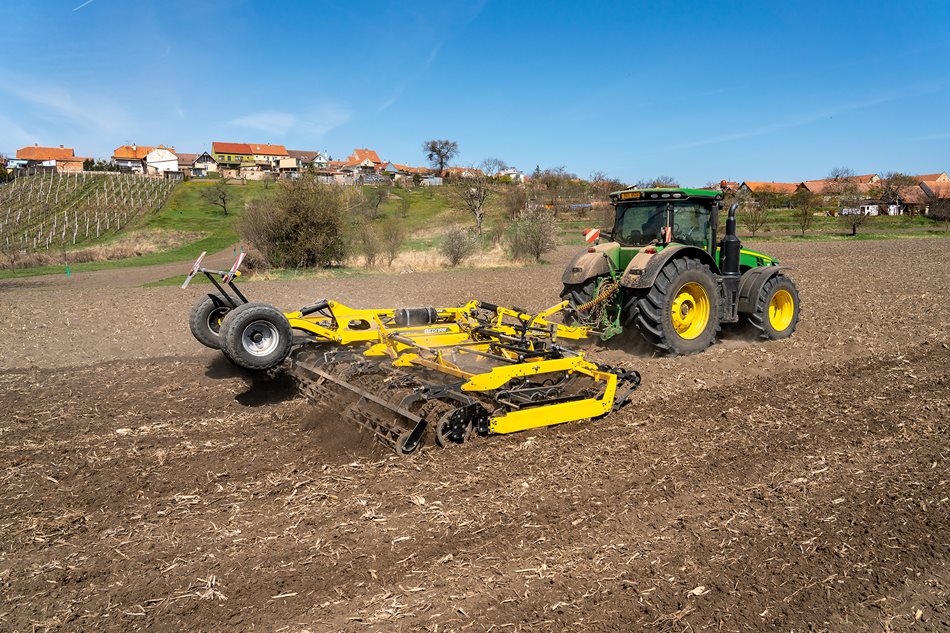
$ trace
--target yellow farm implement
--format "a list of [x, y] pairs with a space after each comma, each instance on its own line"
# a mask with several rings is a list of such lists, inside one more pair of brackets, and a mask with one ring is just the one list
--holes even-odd
[[190, 318], [191, 330], [202, 344], [220, 349], [231, 362], [248, 369], [266, 371], [285, 365], [307, 397], [327, 404], [375, 434], [378, 439], [399, 453], [410, 454], [423, 443], [430, 427], [439, 446], [461, 444], [474, 435], [501, 434], [602, 416], [623, 406], [640, 383], [639, 373], [594, 363], [561, 343], [585, 339], [590, 333], [586, 327], [567, 326], [549, 319], [567, 307], [566, 301], [536, 314], [479, 301], [448, 308], [355, 309], [331, 300], [321, 300], [293, 312], [283, 312], [270, 305], [248, 301], [234, 283], [241, 259], [227, 272], [202, 268], [200, 256], [183, 287], [199, 272], [207, 276], [219, 292], [201, 297]]

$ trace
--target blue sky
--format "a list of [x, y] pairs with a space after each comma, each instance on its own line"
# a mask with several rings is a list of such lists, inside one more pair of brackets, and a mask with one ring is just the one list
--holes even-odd
[[561, 166], [584, 177], [598, 169], [627, 182], [663, 174], [695, 186], [720, 179], [793, 181], [822, 177], [834, 166], [848, 166], [860, 173], [898, 170], [914, 173], [950, 170], [950, 2], [687, 2], [665, 3], [494, 2], [382, 3], [71, 0], [67, 2], [4, 0], [0, 6], [0, 153], [33, 143], [71, 146], [84, 156], [106, 156], [124, 142], [171, 145], [188, 153], [209, 149], [211, 140], [283, 144], [292, 149], [325, 149], [340, 159], [356, 147], [371, 147], [393, 162], [423, 164], [422, 141], [449, 137], [461, 146], [457, 164], [474, 164], [494, 156], [525, 170]]

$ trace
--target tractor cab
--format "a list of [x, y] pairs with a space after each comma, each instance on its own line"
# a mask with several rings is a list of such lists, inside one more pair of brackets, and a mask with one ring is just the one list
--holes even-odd
[[611, 203], [615, 209], [615, 220], [611, 238], [623, 247], [641, 247], [653, 244], [662, 245], [674, 243], [698, 247], [707, 251], [715, 241], [713, 233], [718, 221], [718, 211], [722, 195], [718, 191], [672, 188], [634, 189], [615, 192], [610, 195]]

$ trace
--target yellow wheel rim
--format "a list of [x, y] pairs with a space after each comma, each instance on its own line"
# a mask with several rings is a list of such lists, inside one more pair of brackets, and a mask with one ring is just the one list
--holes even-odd
[[772, 297], [769, 304], [769, 321], [771, 326], [775, 331], [780, 332], [784, 331], [791, 325], [794, 314], [794, 300], [791, 294], [786, 290], [780, 288]]
[[708, 295], [705, 289], [700, 283], [690, 282], [682, 286], [675, 294], [672, 306], [672, 323], [675, 331], [681, 338], [689, 340], [697, 338], [706, 329], [710, 316], [710, 303]]

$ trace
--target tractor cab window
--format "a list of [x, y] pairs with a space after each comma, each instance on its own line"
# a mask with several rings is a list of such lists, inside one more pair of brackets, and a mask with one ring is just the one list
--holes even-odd
[[672, 231], [672, 241], [688, 245], [698, 246], [702, 248], [706, 247], [706, 237], [710, 220], [710, 210], [707, 206], [687, 201], [673, 203], [674, 209]]
[[623, 245], [628, 246], [641, 246], [646, 245], [653, 241], [662, 239], [662, 230], [667, 224], [667, 212], [668, 202], [638, 202], [618, 204], [616, 208], [616, 217], [613, 238]]

